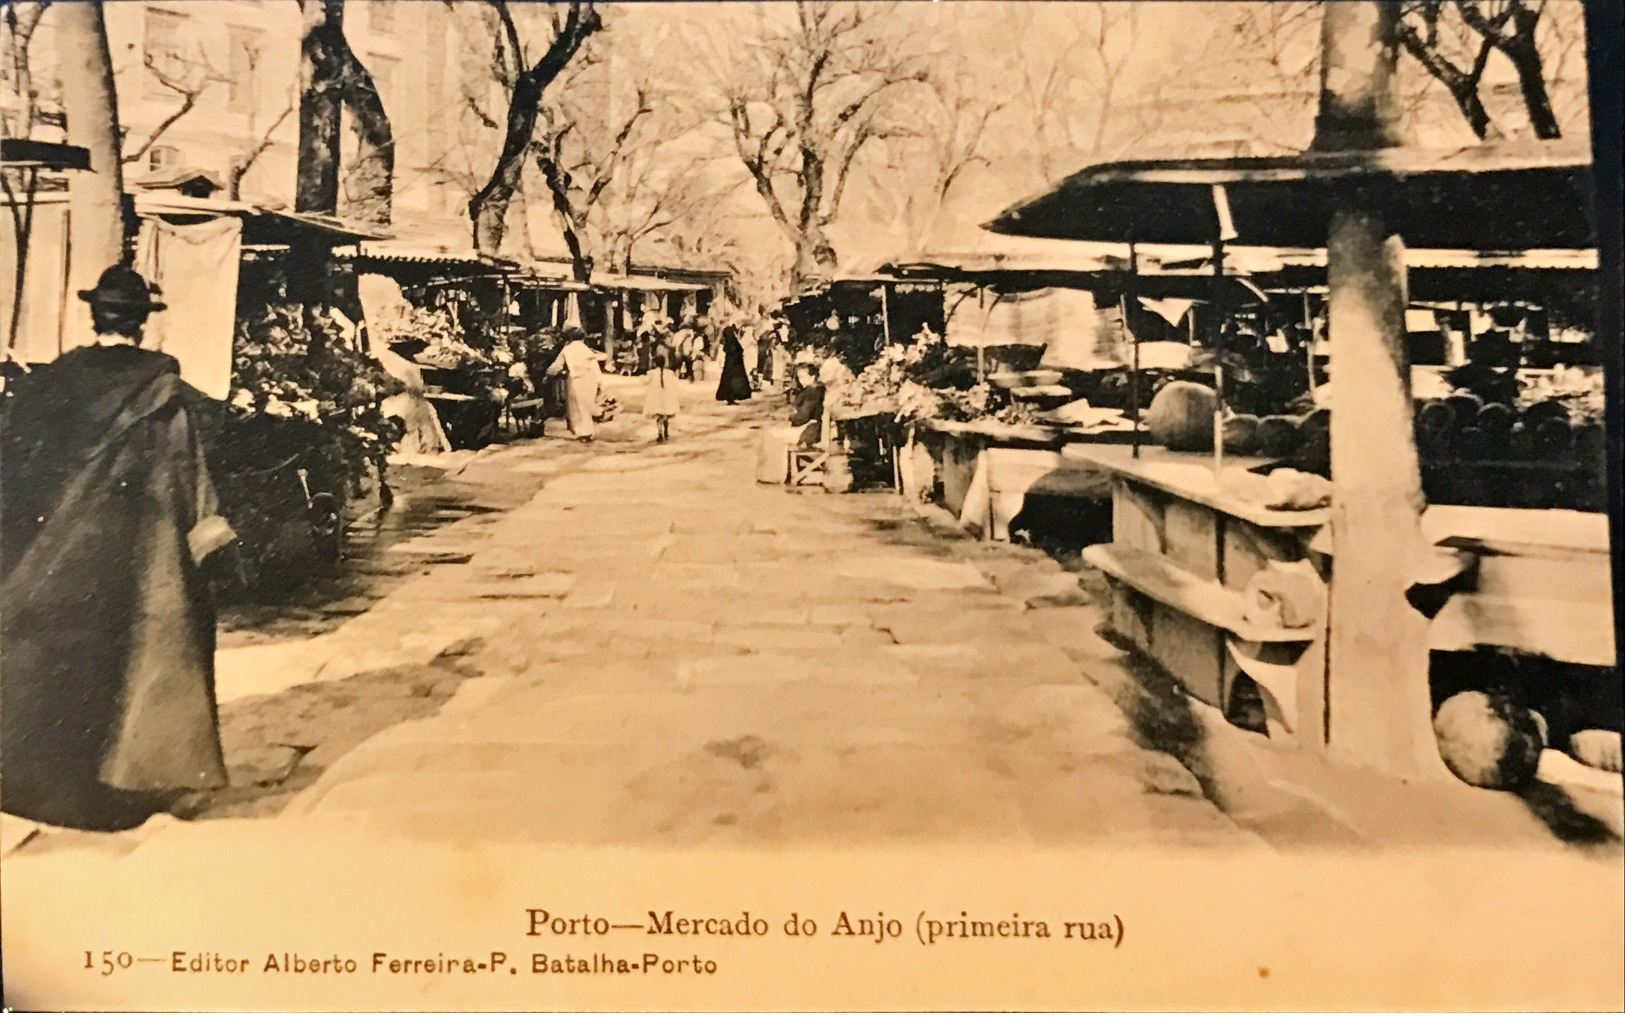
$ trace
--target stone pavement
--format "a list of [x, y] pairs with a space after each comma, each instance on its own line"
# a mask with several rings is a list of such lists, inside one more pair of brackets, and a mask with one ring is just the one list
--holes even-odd
[[[310, 636], [238, 642], [216, 656], [222, 730], [233, 782], [195, 825], [158, 817], [139, 830], [111, 836], [29, 828], [6, 816], [0, 852], [12, 858], [86, 845], [115, 853], [238, 818], [264, 831], [335, 822], [417, 840], [643, 846], [945, 845], [1006, 840], [1044, 845], [1344, 847], [1468, 843], [1556, 848], [1559, 839], [1620, 841], [1618, 795], [1599, 802], [1527, 801], [1452, 784], [1417, 787], [1332, 765], [1239, 731], [1189, 701], [1163, 676], [1146, 672], [1096, 634], [1101, 583], [1032, 549], [970, 540], [947, 520], [886, 493], [838, 496], [753, 482], [755, 432], [783, 415], [774, 395], [732, 408], [693, 385], [669, 446], [652, 444], [652, 425], [632, 411], [602, 430], [592, 446], [554, 437], [454, 456], [448, 465], [481, 510], [447, 512], [443, 523], [377, 552], [390, 579], [356, 600], [354, 617]], [[611, 379], [624, 406], [637, 407], [637, 381]]]
[[480, 516], [419, 540], [448, 558], [318, 645], [264, 648], [262, 662], [239, 657], [221, 680], [222, 696], [273, 689], [320, 658], [339, 674], [454, 656], [461, 679], [439, 712], [386, 729], [332, 762], [283, 815], [349, 818], [369, 828], [417, 837], [659, 845], [1008, 840], [1066, 843], [1244, 844], [1252, 841], [1204, 798], [1197, 782], [1170, 756], [1136, 746], [1121, 711], [1044, 632], [1069, 626], [1086, 635], [1099, 620], [1070, 577], [1039, 553], [977, 543], [932, 526], [889, 494], [838, 496], [758, 485], [752, 479], [755, 430], [782, 406], [768, 396], [733, 410], [692, 394], [670, 445], [607, 440], [559, 459], [557, 442], [517, 446], [500, 453], [511, 468], [552, 474], [533, 501], [507, 514]]

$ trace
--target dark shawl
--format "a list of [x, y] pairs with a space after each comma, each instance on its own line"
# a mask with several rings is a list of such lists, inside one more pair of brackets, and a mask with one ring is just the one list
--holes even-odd
[[748, 400], [753, 394], [744, 362], [743, 348], [737, 337], [730, 333], [725, 339], [723, 348], [724, 362], [716, 396], [717, 401], [734, 402]]
[[822, 420], [825, 396], [825, 386], [816, 383], [802, 387], [796, 394], [789, 423], [794, 426], [805, 426], [799, 440], [800, 445], [809, 447], [818, 444], [822, 439]]
[[181, 381], [173, 357], [118, 345], [75, 349], [17, 382], [0, 424], [0, 723], [0, 791], [5, 811], [42, 822], [89, 828], [115, 828], [140, 822], [171, 792], [224, 786], [226, 776], [219, 740], [213, 669], [215, 623], [201, 560], [232, 537], [220, 516], [196, 428], [200, 394]]

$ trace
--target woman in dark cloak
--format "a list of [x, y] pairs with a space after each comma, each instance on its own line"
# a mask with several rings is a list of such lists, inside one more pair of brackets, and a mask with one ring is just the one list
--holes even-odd
[[724, 361], [721, 376], [715, 399], [732, 404], [750, 399], [752, 390], [744, 360], [744, 354], [737, 330], [734, 326], [729, 326], [723, 330], [723, 349]]

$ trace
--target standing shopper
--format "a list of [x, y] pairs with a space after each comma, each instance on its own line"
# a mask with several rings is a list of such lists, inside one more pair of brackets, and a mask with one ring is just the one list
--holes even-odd
[[146, 281], [130, 268], [114, 266], [80, 297], [89, 303], [97, 342], [70, 351], [18, 381], [0, 433], [0, 628], [0, 806], [13, 815], [61, 826], [107, 830], [133, 827], [158, 811], [189, 812], [205, 791], [226, 785], [214, 688], [215, 617], [201, 563], [235, 536], [220, 515], [197, 429], [196, 412], [205, 397], [181, 380], [174, 357], [139, 347], [147, 316], [160, 309]]
[[735, 326], [728, 326], [723, 331], [722, 351], [724, 360], [716, 396], [717, 400], [731, 404], [750, 399], [752, 391], [745, 365], [744, 352]]
[[595, 416], [601, 381], [600, 355], [585, 343], [585, 334], [577, 330], [570, 330], [565, 335], [566, 343], [547, 372], [550, 376], [564, 375], [567, 380], [567, 419], [571, 433], [581, 442], [591, 442], [595, 436]]

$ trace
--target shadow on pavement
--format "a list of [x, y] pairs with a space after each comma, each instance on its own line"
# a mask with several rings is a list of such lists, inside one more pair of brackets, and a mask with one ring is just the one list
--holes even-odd
[[381, 669], [336, 681], [307, 684], [271, 695], [246, 698], [223, 706], [219, 723], [231, 785], [214, 795], [197, 818], [261, 818], [278, 815], [296, 795], [313, 784], [330, 765], [371, 737], [396, 725], [433, 716], [450, 700], [464, 680], [479, 673], [467, 658], [479, 648], [478, 639], [451, 648], [427, 664]]

